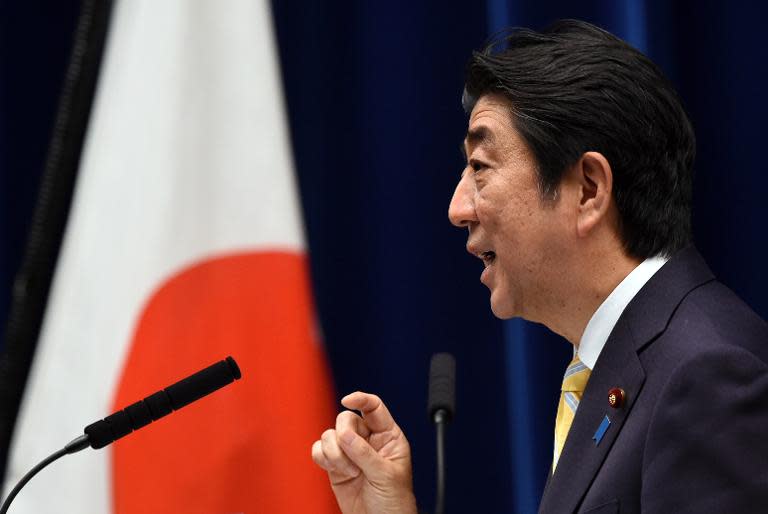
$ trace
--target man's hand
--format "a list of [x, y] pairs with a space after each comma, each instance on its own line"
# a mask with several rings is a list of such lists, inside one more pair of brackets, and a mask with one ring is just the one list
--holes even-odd
[[332, 488], [342, 512], [348, 514], [415, 514], [417, 510], [413, 492], [410, 448], [407, 440], [383, 403], [377, 396], [360, 392], [355, 392], [343, 398], [341, 402], [346, 408], [361, 411], [362, 417], [351, 411], [344, 411], [337, 416], [335, 429], [326, 430], [312, 448], [312, 459], [328, 473]]

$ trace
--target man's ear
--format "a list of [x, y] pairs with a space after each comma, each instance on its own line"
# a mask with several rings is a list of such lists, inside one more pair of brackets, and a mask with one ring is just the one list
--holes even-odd
[[598, 226], [607, 220], [612, 202], [612, 191], [613, 179], [611, 166], [606, 158], [601, 153], [589, 151], [583, 154], [571, 170], [579, 191], [579, 208], [577, 218], [577, 232], [580, 237], [586, 237]]

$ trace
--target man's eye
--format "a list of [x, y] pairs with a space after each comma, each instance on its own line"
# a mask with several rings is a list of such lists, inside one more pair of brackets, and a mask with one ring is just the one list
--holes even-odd
[[483, 171], [486, 167], [484, 164], [473, 160], [469, 163], [473, 171], [476, 173]]

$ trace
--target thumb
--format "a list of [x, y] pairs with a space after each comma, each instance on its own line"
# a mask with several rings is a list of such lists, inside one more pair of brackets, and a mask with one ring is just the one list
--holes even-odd
[[385, 460], [378, 454], [368, 442], [352, 430], [347, 430], [339, 435], [340, 444], [344, 452], [354, 464], [358, 466], [365, 476], [369, 479], [375, 479], [383, 470], [386, 464]]

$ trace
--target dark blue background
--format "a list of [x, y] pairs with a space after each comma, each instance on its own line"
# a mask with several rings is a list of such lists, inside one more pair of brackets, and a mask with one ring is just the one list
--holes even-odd
[[[518, 321], [503, 323], [491, 317], [486, 289], [478, 282], [482, 264], [464, 252], [465, 233], [448, 225], [447, 204], [463, 165], [458, 148], [467, 122], [460, 106], [463, 70], [471, 50], [481, 47], [488, 34], [510, 24], [540, 28], [556, 18], [577, 17], [602, 25], [649, 53], [677, 85], [698, 134], [694, 220], [696, 241], [718, 276], [747, 300], [764, 318], [768, 313], [768, 278], [762, 268], [765, 260], [768, 176], [764, 156], [768, 45], [763, 44], [764, 14], [750, 3], [593, 0], [589, 1], [384, 2], [282, 1], [273, 3], [295, 153], [311, 253], [314, 288], [326, 344], [339, 394], [362, 388], [382, 395], [408, 435], [414, 451], [416, 488], [422, 505], [430, 509], [433, 501], [434, 439], [425, 411], [427, 369], [430, 353], [448, 350], [458, 356], [458, 417], [449, 432], [448, 512], [533, 512], [551, 460], [552, 427], [561, 375], [570, 354], [570, 345], [543, 329]], [[78, 1], [50, 1], [33, 5], [2, 0], [0, 8], [0, 321], [6, 317], [13, 275], [18, 268], [76, 17]]]

